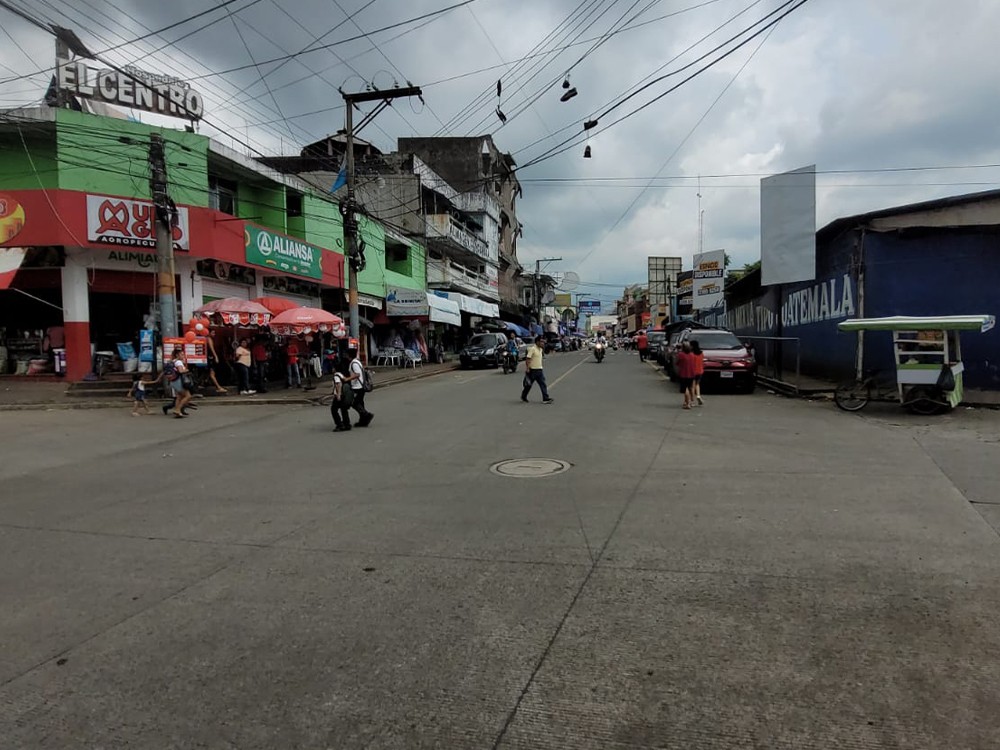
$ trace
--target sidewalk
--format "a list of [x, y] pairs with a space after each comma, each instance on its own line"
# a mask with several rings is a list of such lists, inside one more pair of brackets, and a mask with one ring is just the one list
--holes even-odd
[[[125, 383], [118, 398], [90, 398], [67, 395], [67, 382], [33, 382], [28, 379], [0, 380], [0, 411], [62, 409], [123, 408], [128, 402], [125, 397], [128, 387]], [[310, 404], [327, 395], [331, 388], [331, 378], [327, 377], [319, 381], [313, 380], [315, 388], [311, 390], [278, 388], [267, 393], [250, 396], [235, 395], [232, 389], [224, 396], [207, 395], [198, 401], [215, 405], [283, 404], [300, 405]], [[455, 370], [459, 367], [457, 361], [442, 364], [426, 365], [414, 369], [372, 368], [376, 389], [382, 388]], [[161, 403], [156, 399], [152, 399], [152, 403]]]

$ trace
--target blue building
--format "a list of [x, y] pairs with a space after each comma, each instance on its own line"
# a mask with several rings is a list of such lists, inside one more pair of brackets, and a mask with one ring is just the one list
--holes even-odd
[[[837, 219], [819, 231], [816, 238], [816, 277], [814, 281], [762, 287], [759, 269], [726, 288], [725, 325], [742, 336], [788, 337], [800, 340], [781, 347], [786, 372], [794, 372], [796, 355], [800, 356], [802, 374], [837, 381], [854, 376], [858, 340], [854, 334], [839, 333], [837, 323], [848, 318], [914, 315], [1000, 314], [1000, 190], [934, 200]], [[983, 334], [963, 334], [962, 341], [966, 388], [1000, 390], [1000, 329]], [[888, 334], [870, 333], [864, 339], [865, 368], [893, 369], [892, 346]]]

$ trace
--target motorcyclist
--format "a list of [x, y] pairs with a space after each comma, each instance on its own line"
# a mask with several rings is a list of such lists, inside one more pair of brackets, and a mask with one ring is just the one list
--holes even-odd
[[519, 350], [517, 340], [514, 333], [509, 333], [505, 349], [507, 354], [513, 357], [513, 362], [516, 368], [517, 360], [518, 362]]

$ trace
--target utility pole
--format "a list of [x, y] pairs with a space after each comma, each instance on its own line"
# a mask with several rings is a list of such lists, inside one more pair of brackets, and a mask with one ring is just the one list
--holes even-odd
[[540, 326], [542, 322], [541, 279], [541, 263], [557, 262], [562, 260], [561, 256], [560, 258], [544, 258], [536, 260], [536, 270], [534, 276], [536, 316]]
[[[395, 98], [419, 97], [423, 94], [419, 87], [409, 86], [404, 88], [369, 91], [350, 94], [341, 91], [345, 103], [346, 177], [347, 197], [345, 203], [342, 207], [345, 242], [350, 267], [348, 293], [350, 320], [350, 337], [360, 341], [360, 327], [358, 297], [358, 273], [365, 268], [364, 246], [358, 239], [358, 224], [355, 215], [355, 176], [353, 108], [360, 103], [370, 101], [380, 101], [387, 105]], [[362, 125], [368, 123], [379, 110], [377, 109], [364, 118]]]
[[150, 187], [155, 213], [156, 244], [158, 263], [158, 293], [160, 312], [161, 337], [176, 337], [178, 333], [175, 280], [174, 251], [172, 231], [175, 208], [167, 193], [167, 177], [164, 144], [161, 134], [152, 133], [150, 137], [149, 156], [150, 172]]

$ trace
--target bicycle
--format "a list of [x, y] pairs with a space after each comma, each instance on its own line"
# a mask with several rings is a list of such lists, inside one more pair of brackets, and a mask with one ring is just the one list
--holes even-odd
[[917, 386], [911, 387], [900, 393], [900, 386], [896, 382], [881, 380], [878, 376], [880, 371], [872, 371], [861, 381], [856, 380], [840, 385], [834, 393], [834, 401], [837, 407], [848, 412], [858, 412], [867, 406], [870, 401], [899, 401], [902, 406], [912, 413], [927, 416], [938, 414], [950, 407], [941, 389], [933, 386]]

